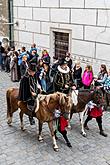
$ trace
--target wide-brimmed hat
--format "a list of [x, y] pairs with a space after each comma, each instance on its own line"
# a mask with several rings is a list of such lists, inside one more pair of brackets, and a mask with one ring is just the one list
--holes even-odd
[[38, 71], [37, 70], [37, 65], [34, 63], [29, 63], [28, 65], [28, 69], [34, 72]]

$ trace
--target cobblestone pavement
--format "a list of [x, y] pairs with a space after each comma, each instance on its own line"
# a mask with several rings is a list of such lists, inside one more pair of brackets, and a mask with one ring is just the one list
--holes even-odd
[[40, 143], [37, 139], [38, 127], [36, 119], [36, 126], [30, 126], [27, 116], [24, 116], [24, 121], [26, 129], [24, 132], [20, 130], [19, 111], [14, 113], [13, 124], [10, 128], [7, 124], [6, 115], [6, 101], [5, 96], [7, 88], [11, 87], [15, 87], [19, 85], [18, 83], [12, 83], [10, 80], [9, 74], [0, 71], [0, 165], [109, 165], [110, 163], [110, 112], [104, 112], [103, 121], [103, 126], [106, 133], [108, 133], [108, 137], [102, 137], [99, 133], [96, 122], [94, 119], [89, 124], [90, 129], [87, 133], [87, 137], [85, 139], [80, 133], [80, 125], [78, 119], [78, 114], [74, 115], [72, 121], [72, 130], [68, 131], [68, 136], [72, 144], [72, 149], [68, 148], [65, 143], [61, 135], [58, 134], [59, 139], [58, 140], [59, 152], [56, 153], [52, 148], [52, 142], [48, 128], [46, 123], [43, 128], [44, 143]]

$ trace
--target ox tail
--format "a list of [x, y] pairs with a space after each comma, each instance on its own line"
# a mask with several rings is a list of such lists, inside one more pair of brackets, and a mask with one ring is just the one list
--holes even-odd
[[10, 94], [13, 89], [12, 87], [10, 90], [9, 88], [6, 92], [6, 96], [7, 106], [7, 118], [10, 117], [11, 111], [11, 107], [10, 98]]

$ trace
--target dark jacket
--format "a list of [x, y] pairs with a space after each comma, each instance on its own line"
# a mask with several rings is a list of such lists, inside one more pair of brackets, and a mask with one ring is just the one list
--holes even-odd
[[54, 85], [55, 91], [64, 92], [64, 93], [68, 93], [70, 88], [67, 89], [66, 90], [65, 85], [69, 85], [67, 86], [72, 87], [74, 84], [74, 82], [72, 74], [70, 71], [66, 73], [64, 73], [60, 71], [59, 72], [59, 68], [54, 78]]
[[47, 56], [43, 56], [42, 59], [48, 66], [50, 63], [50, 56], [49, 55]]
[[5, 51], [4, 46], [3, 48], [0, 44], [0, 53], [4, 53]]
[[59, 64], [60, 63], [57, 63], [53, 64], [51, 69], [50, 76], [53, 77], [55, 76], [58, 70], [57, 68]]
[[78, 69], [77, 70], [75, 65], [74, 67], [74, 71], [73, 75], [77, 88], [83, 87], [82, 86], [82, 77], [81, 79], [82, 75], [81, 77], [82, 73], [82, 68], [81, 67]]
[[23, 61], [22, 62], [20, 65], [20, 69], [21, 77], [25, 74], [27, 67], [26, 63], [27, 62]]
[[34, 77], [30, 76], [27, 71], [26, 73], [23, 77], [20, 82], [19, 93], [19, 100], [24, 101], [26, 101], [34, 99], [31, 93], [32, 92], [36, 92], [34, 93], [38, 94], [37, 81], [36, 73]]
[[68, 62], [67, 60], [67, 64], [71, 71], [72, 67], [72, 60], [71, 58]]
[[81, 66], [79, 69], [76, 69], [75, 65], [74, 68], [74, 75], [73, 73], [74, 79], [81, 79], [82, 70]]

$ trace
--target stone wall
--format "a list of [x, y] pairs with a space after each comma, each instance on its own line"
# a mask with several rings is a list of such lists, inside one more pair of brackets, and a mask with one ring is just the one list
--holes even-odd
[[110, 55], [110, 1], [108, 0], [51, 0], [14, 0], [14, 20], [19, 22], [19, 26], [15, 28], [15, 40], [18, 46], [23, 44], [28, 45], [34, 42], [40, 47], [50, 49], [50, 27], [53, 27], [63, 29], [72, 29], [71, 47], [71, 51], [74, 60], [80, 58], [82, 62], [89, 62], [95, 64], [105, 62], [108, 66], [110, 62], [109, 53]]

